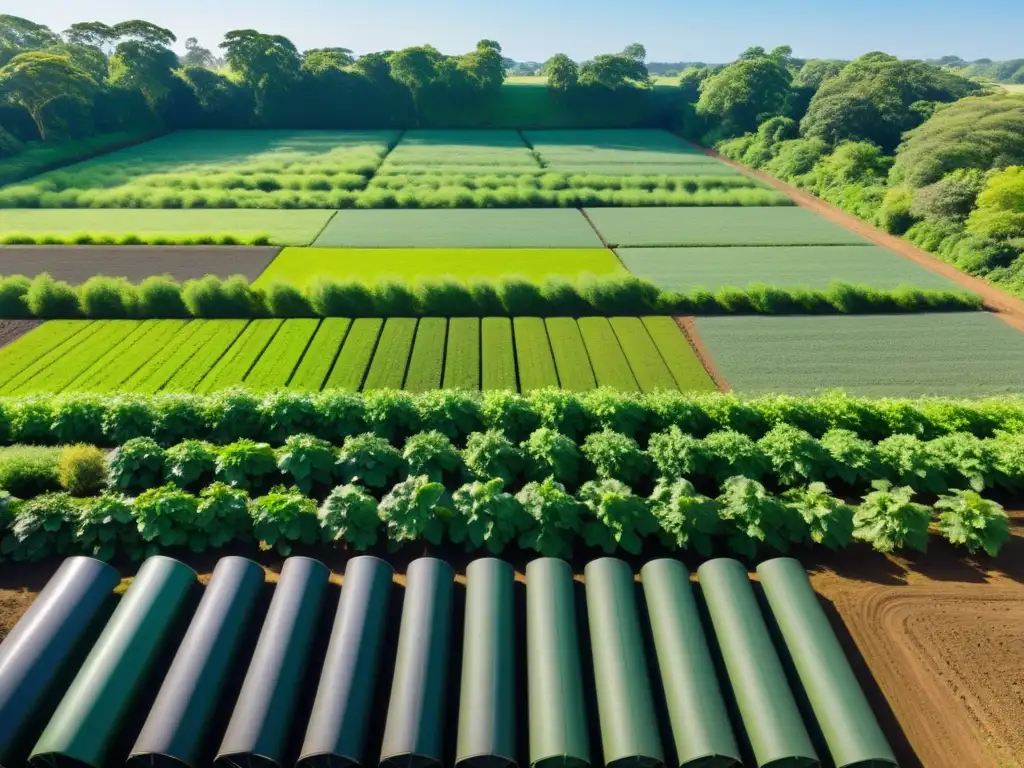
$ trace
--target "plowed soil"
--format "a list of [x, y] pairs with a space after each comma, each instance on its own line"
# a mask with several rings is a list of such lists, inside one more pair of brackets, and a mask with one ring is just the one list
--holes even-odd
[[0, 348], [11, 343], [41, 324], [41, 321], [31, 320], [4, 320], [0, 319]]

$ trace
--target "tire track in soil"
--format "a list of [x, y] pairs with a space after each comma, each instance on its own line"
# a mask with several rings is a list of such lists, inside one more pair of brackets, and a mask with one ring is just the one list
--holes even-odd
[[678, 316], [673, 318], [708, 375], [716, 386], [719, 391], [725, 393], [730, 392], [731, 388], [716, 365], [712, 356], [702, 341], [696, 326], [694, 316]]
[[761, 171], [749, 168], [721, 155], [713, 150], [682, 139], [706, 154], [786, 194], [799, 206], [815, 213], [897, 254], [953, 281], [958, 285], [981, 296], [986, 308], [1002, 320], [1018, 330], [1024, 332], [1024, 301], [981, 279], [967, 274], [903, 239], [882, 231], [864, 221], [813, 195]]

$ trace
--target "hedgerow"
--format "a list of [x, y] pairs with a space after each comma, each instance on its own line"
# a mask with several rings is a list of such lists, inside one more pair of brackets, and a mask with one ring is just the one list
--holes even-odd
[[584, 278], [574, 284], [555, 278], [539, 286], [514, 276], [491, 283], [466, 284], [451, 280], [423, 281], [392, 286], [383, 297], [372, 285], [321, 278], [295, 293], [296, 301], [279, 302], [274, 299], [275, 284], [264, 290], [250, 286], [240, 275], [223, 280], [212, 276], [179, 284], [161, 279], [159, 301], [152, 296], [153, 283], [134, 285], [120, 279], [103, 284], [104, 300], [95, 300], [96, 284], [73, 286], [44, 274], [30, 280], [20, 276], [0, 277], [0, 316], [6, 318], [73, 319], [162, 318], [359, 317], [420, 316], [479, 317], [497, 314], [557, 317], [562, 316], [766, 314], [862, 314], [980, 310], [984, 304], [979, 296], [963, 291], [923, 290], [909, 285], [888, 290], [836, 282], [824, 290], [797, 287], [780, 289], [753, 283], [745, 289], [723, 288], [713, 293], [699, 289], [686, 293], [663, 291], [650, 282], [632, 276]]

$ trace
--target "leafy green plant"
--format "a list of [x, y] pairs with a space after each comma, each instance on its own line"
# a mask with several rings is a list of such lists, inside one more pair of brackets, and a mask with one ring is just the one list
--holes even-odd
[[599, 479], [615, 479], [632, 486], [643, 482], [651, 476], [653, 468], [651, 460], [639, 446], [635, 440], [623, 434], [607, 430], [589, 435], [583, 443], [582, 452], [593, 466]]
[[358, 482], [371, 488], [385, 488], [403, 468], [403, 457], [385, 438], [369, 433], [347, 438], [338, 458], [337, 469], [343, 482], [347, 483]]
[[872, 483], [873, 491], [865, 495], [854, 516], [854, 538], [871, 543], [875, 551], [890, 553], [897, 549], [911, 548], [925, 553], [927, 547], [928, 529], [932, 515], [931, 510], [926, 506], [913, 502], [914, 492], [909, 486], [895, 487], [888, 481], [880, 480]]
[[152, 438], [143, 437], [130, 440], [112, 452], [108, 458], [108, 468], [110, 487], [120, 490], [135, 490], [142, 491], [159, 486], [163, 478], [165, 457], [164, 451]]
[[699, 467], [703, 465], [702, 441], [682, 431], [676, 424], [667, 430], [651, 435], [648, 446], [648, 454], [653, 461], [661, 478], [672, 480], [695, 476]]
[[431, 481], [425, 476], [412, 476], [395, 486], [382, 500], [378, 508], [380, 517], [385, 522], [389, 547], [395, 547], [422, 539], [434, 545], [441, 545], [446, 528], [445, 521], [451, 518], [450, 500], [443, 485]]
[[78, 444], [65, 447], [61, 453], [58, 470], [61, 486], [74, 497], [92, 496], [100, 492], [107, 480], [107, 467], [104, 453], [94, 445]]
[[574, 539], [582, 533], [584, 506], [567, 492], [565, 487], [551, 477], [547, 477], [544, 481], [527, 483], [515, 497], [532, 522], [519, 537], [519, 544], [521, 548], [534, 550], [544, 557], [571, 557]]
[[465, 470], [462, 458], [458, 450], [447, 435], [436, 429], [414, 435], [407, 439], [402, 455], [410, 475], [425, 475], [433, 482], [450, 482], [461, 475]]
[[303, 494], [296, 488], [287, 488], [279, 486], [266, 495], [250, 500], [250, 511], [254, 533], [262, 549], [275, 549], [283, 556], [291, 555], [293, 543], [311, 545], [320, 541], [322, 536], [320, 527], [316, 502]]
[[645, 432], [651, 419], [652, 414], [647, 402], [641, 395], [608, 388], [602, 388], [585, 393], [581, 399], [586, 413], [595, 424], [604, 429], [619, 432], [635, 439]]
[[980, 550], [995, 558], [1010, 536], [1010, 528], [1009, 519], [1002, 507], [998, 503], [985, 499], [974, 490], [956, 490], [952, 494], [940, 496], [934, 507], [938, 512], [938, 530], [951, 544], [965, 546], [971, 555]]
[[584, 540], [587, 546], [598, 546], [610, 554], [619, 548], [637, 555], [642, 549], [644, 536], [654, 533], [658, 530], [658, 523], [645, 501], [634, 494], [630, 488], [619, 480], [606, 479], [584, 483], [577, 496], [590, 513], [584, 523], [583, 532]]
[[[539, 422], [537, 426], [547, 427], [558, 431], [573, 439], [585, 434], [590, 426], [587, 411], [582, 398], [574, 393], [564, 390], [551, 388], [532, 391], [527, 397], [532, 410]], [[528, 432], [534, 431], [535, 427]]]
[[139, 495], [133, 503], [133, 514], [143, 540], [158, 549], [187, 545], [194, 551], [202, 551], [207, 547], [208, 540], [200, 525], [198, 514], [198, 499], [170, 483], [161, 487], [151, 489]]
[[994, 484], [993, 453], [987, 442], [973, 435], [964, 433], [955, 433], [934, 439], [927, 444], [927, 451], [943, 475], [943, 489], [960, 486], [966, 481], [974, 491], [980, 492]]
[[939, 492], [946, 490], [941, 467], [925, 443], [911, 435], [897, 434], [878, 442], [876, 449], [884, 478], [895, 484], [907, 485], [918, 491]]
[[218, 480], [234, 487], [251, 491], [264, 485], [269, 477], [277, 474], [277, 462], [273, 449], [266, 443], [262, 443], [247, 439], [242, 439], [219, 449], [215, 466], [215, 476]]
[[283, 447], [277, 450], [277, 466], [303, 493], [310, 494], [314, 488], [329, 486], [333, 480], [336, 459], [334, 450], [330, 443], [309, 435], [300, 434], [288, 437]]
[[62, 448], [43, 446], [27, 446], [19, 445], [0, 448], [0, 487], [20, 498], [30, 498], [41, 494], [59, 491], [61, 489], [58, 469]]
[[482, 405], [479, 398], [472, 393], [447, 389], [424, 392], [415, 400], [414, 407], [418, 417], [420, 429], [427, 431], [439, 431], [452, 440], [459, 440], [464, 436], [483, 428]]
[[522, 452], [499, 430], [489, 430], [486, 432], [474, 433], [469, 436], [466, 447], [462, 453], [463, 459], [469, 471], [479, 479], [501, 478], [506, 484], [512, 484], [519, 476], [525, 464]]
[[703, 439], [697, 470], [699, 474], [711, 476], [718, 484], [731, 477], [742, 475], [754, 480], [764, 477], [770, 471], [770, 461], [758, 445], [748, 436], [732, 430], [712, 432]]
[[78, 508], [74, 499], [66, 493], [52, 493], [42, 495], [21, 503], [15, 513], [14, 522], [0, 544], [0, 556], [17, 561], [35, 562], [52, 555], [64, 556], [70, 554], [73, 546], [76, 521], [78, 516]]
[[825, 474], [827, 479], [837, 479], [849, 485], [854, 486], [865, 484], [878, 477], [881, 471], [875, 446], [871, 443], [858, 437], [855, 432], [845, 429], [833, 429], [826, 432], [820, 440], [821, 446], [831, 459], [825, 466]]
[[669, 480], [664, 479], [656, 487], [649, 500], [651, 510], [660, 525], [662, 538], [671, 546], [680, 549], [692, 549], [705, 556], [711, 556], [713, 549], [713, 537], [721, 533], [722, 527], [717, 504], [711, 499], [698, 493], [692, 484], [684, 479]]
[[539, 481], [549, 477], [566, 486], [574, 487], [579, 479], [582, 454], [574, 441], [556, 430], [546, 427], [542, 427], [531, 434], [529, 438], [519, 445], [527, 465], [526, 475], [532, 480]]
[[377, 501], [363, 489], [353, 484], [346, 484], [335, 488], [319, 508], [318, 515], [320, 525], [327, 539], [336, 542], [344, 541], [357, 551], [363, 551], [377, 543], [381, 524]]
[[834, 497], [825, 483], [815, 482], [808, 486], [789, 489], [781, 496], [787, 506], [797, 511], [803, 519], [811, 542], [823, 545], [833, 550], [844, 548], [849, 544], [853, 534], [854, 509], [841, 500]]
[[789, 508], [778, 498], [769, 492], [758, 481], [742, 476], [735, 476], [727, 479], [722, 485], [722, 493], [717, 499], [722, 520], [727, 525], [729, 546], [738, 553], [750, 558], [755, 557], [760, 546], [768, 546], [780, 552], [786, 552], [790, 544], [800, 542], [805, 537], [805, 524], [797, 512]]
[[[989, 443], [989, 448], [992, 454], [993, 469], [996, 483], [1006, 489], [1012, 491], [1017, 491], [1024, 488], [1024, 434], [1016, 434], [1008, 432], [999, 432]], [[4, 485], [1, 478], [0, 485]]]
[[757, 443], [771, 463], [773, 471], [780, 484], [790, 486], [824, 477], [830, 462], [829, 455], [811, 435], [803, 430], [788, 424], [780, 424], [773, 428]]
[[512, 440], [517, 441], [525, 440], [535, 430], [541, 426], [541, 417], [536, 400], [528, 399], [507, 390], [492, 390], [484, 393], [481, 411], [485, 427], [502, 432]]
[[500, 477], [486, 482], [478, 481], [464, 485], [452, 495], [453, 514], [449, 522], [449, 536], [454, 543], [464, 543], [468, 551], [486, 547], [491, 553], [498, 554], [524, 530], [529, 519], [517, 499], [503, 490], [504, 482]]
[[204, 486], [213, 478], [217, 464], [217, 449], [210, 443], [199, 440], [185, 440], [165, 450], [164, 457], [164, 479], [186, 489]]
[[75, 528], [75, 538], [76, 548], [88, 555], [104, 561], [109, 561], [116, 555], [122, 554], [139, 561], [144, 555], [145, 547], [133, 514], [132, 500], [119, 493], [109, 493], [80, 503]]
[[197, 530], [190, 535], [196, 546], [219, 548], [233, 541], [249, 539], [252, 533], [252, 521], [249, 514], [249, 495], [244, 491], [220, 482], [215, 482], [203, 489], [198, 497], [197, 516]]
[[419, 417], [414, 404], [415, 400], [410, 393], [402, 391], [383, 389], [367, 391], [363, 394], [364, 414], [368, 428], [375, 434], [389, 441], [395, 441], [418, 430]]

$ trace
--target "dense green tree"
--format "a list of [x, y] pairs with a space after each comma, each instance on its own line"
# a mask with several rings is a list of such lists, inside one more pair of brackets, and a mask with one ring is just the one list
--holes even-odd
[[0, 95], [11, 103], [22, 107], [29, 113], [37, 128], [40, 137], [44, 140], [51, 138], [50, 127], [46, 121], [47, 108], [58, 100], [87, 101], [98, 87], [95, 80], [84, 70], [73, 63], [68, 57], [41, 51], [30, 51], [16, 56], [0, 69]]
[[192, 93], [200, 113], [190, 127], [221, 128], [240, 128], [249, 127], [252, 123], [254, 111], [254, 101], [251, 91], [228, 77], [202, 66], [188, 65], [180, 69], [176, 74]]
[[[697, 113], [718, 120], [725, 134], [735, 136], [756, 130], [760, 122], [770, 117], [780, 115], [785, 105], [792, 81], [792, 75], [782, 57], [764, 54], [762, 49], [747, 49], [739, 60], [704, 81], [701, 86], [701, 95], [697, 105]], [[759, 50], [762, 55], [754, 55]]]
[[793, 83], [796, 86], [812, 88], [815, 92], [828, 79], [838, 76], [848, 62], [830, 59], [813, 59], [806, 62], [795, 75]]
[[115, 86], [137, 90], [142, 94], [151, 110], [158, 111], [161, 102], [169, 95], [175, 78], [173, 70], [178, 67], [178, 59], [174, 52], [162, 45], [147, 43], [139, 40], [129, 39], [119, 44], [110, 60], [110, 83]]
[[912, 213], [919, 219], [964, 221], [974, 207], [978, 196], [985, 185], [985, 173], [979, 169], [967, 168], [960, 168], [948, 174], [938, 181], [934, 183], [913, 191]]
[[460, 57], [458, 63], [459, 68], [473, 80], [480, 89], [493, 91], [501, 87], [505, 77], [505, 68], [501, 54], [501, 46], [493, 40], [481, 40], [475, 50]]
[[639, 43], [632, 43], [623, 50], [622, 55], [631, 59], [642, 62], [646, 60], [647, 56], [646, 47]]
[[131, 40], [155, 47], [168, 47], [178, 40], [172, 31], [144, 20], [135, 19], [117, 23], [112, 28], [118, 40]]
[[583, 86], [596, 86], [615, 91], [626, 88], [652, 88], [648, 71], [642, 61], [623, 54], [601, 54], [579, 67], [579, 84]]
[[273, 122], [278, 112], [284, 111], [283, 103], [288, 92], [297, 83], [301, 61], [299, 52], [291, 41], [284, 36], [265, 34], [251, 29], [229, 30], [220, 46], [224, 50], [226, 62], [252, 92], [255, 104], [257, 118], [263, 122]]
[[992, 174], [977, 199], [977, 207], [971, 212], [967, 224], [968, 230], [975, 235], [995, 239], [1013, 239], [1024, 238], [1024, 166], [1011, 166], [1002, 171]]
[[547, 84], [549, 88], [558, 91], [567, 91], [577, 86], [579, 81], [579, 68], [577, 63], [564, 54], [558, 52], [544, 64], [543, 70], [547, 77]]
[[77, 66], [84, 70], [98, 83], [102, 83], [107, 77], [109, 73], [109, 62], [107, 56], [100, 48], [90, 45], [62, 42], [45, 48], [45, 52], [66, 56]]
[[23, 52], [42, 49], [58, 43], [59, 39], [48, 27], [17, 16], [0, 14], [0, 65], [5, 64], [18, 54]]
[[216, 60], [214, 54], [208, 49], [201, 46], [196, 37], [188, 37], [185, 42], [186, 53], [180, 57], [180, 62], [182, 66], [190, 66], [213, 67]]
[[307, 71], [318, 73], [330, 68], [341, 69], [355, 63], [355, 57], [350, 49], [338, 47], [309, 49], [302, 54], [302, 68]]
[[113, 44], [118, 38], [118, 33], [111, 27], [101, 22], [79, 22], [71, 25], [63, 34], [65, 40], [69, 43], [94, 47], [100, 49]]

